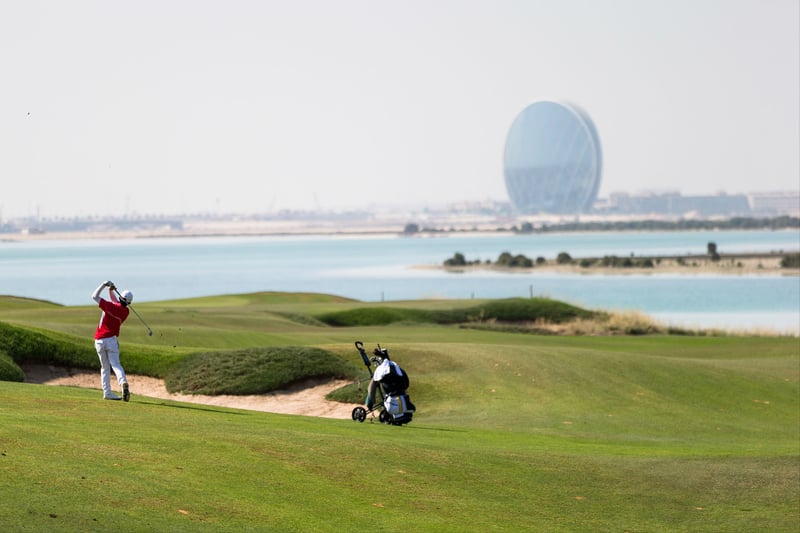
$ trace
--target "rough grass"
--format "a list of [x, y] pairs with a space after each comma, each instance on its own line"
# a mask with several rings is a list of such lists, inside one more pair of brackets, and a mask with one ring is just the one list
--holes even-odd
[[11, 357], [7, 355], [4, 351], [0, 350], [0, 381], [13, 381], [22, 382], [24, 379], [24, 374], [20, 367], [15, 363]]
[[[0, 322], [0, 349], [4, 352], [16, 363], [37, 363], [76, 368], [90, 369], [100, 367], [91, 336], [83, 339], [69, 334], [36, 328], [21, 326]], [[130, 344], [124, 347], [126, 372], [161, 377], [170, 366], [185, 355], [172, 352], [163, 346], [155, 349]]]
[[166, 387], [171, 392], [211, 395], [225, 394], [236, 395], [262, 394], [292, 385], [297, 382], [312, 379], [339, 378], [354, 378], [358, 370], [353, 363], [323, 349], [299, 346], [284, 346], [202, 353], [189, 356], [174, 365], [165, 378]]
[[558, 324], [580, 318], [589, 319], [597, 313], [558, 301], [542, 298], [512, 298], [500, 300], [490, 300], [472, 307], [444, 309], [418, 309], [403, 307], [373, 306], [326, 313], [316, 316], [319, 320], [332, 326], [347, 327], [385, 325], [402, 322], [438, 324], [442, 325], [475, 322], [495, 321], [511, 323], [528, 322], [537, 322], [551, 324]]

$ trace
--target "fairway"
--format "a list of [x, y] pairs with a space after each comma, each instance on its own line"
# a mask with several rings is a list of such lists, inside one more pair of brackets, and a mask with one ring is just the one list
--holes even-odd
[[[412, 322], [375, 326], [329, 327], [313, 318], [336, 311], [370, 307], [364, 303], [331, 299], [262, 294], [143, 304], [137, 307], [155, 330], [152, 338], [131, 328], [123, 332], [123, 362], [145, 375], [166, 376], [174, 362], [200, 352], [252, 349], [261, 346], [316, 347], [359, 365], [352, 341], [386, 347], [411, 376], [410, 393], [418, 410], [411, 425], [400, 427], [341, 419], [268, 413], [136, 396], [130, 403], [100, 401], [96, 390], [0, 381], [0, 521], [9, 531], [245, 531], [796, 531], [800, 518], [800, 353], [797, 338], [716, 336], [548, 336]], [[96, 315], [93, 308], [0, 300], [0, 321], [28, 331], [42, 332], [53, 342], [79, 344], [90, 335]], [[464, 306], [465, 302], [400, 302], [396, 306], [435, 309]]]

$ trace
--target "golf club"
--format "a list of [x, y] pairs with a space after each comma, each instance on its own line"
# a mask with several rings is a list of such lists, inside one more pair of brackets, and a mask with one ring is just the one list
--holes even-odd
[[[127, 306], [137, 317], [147, 329], [148, 336], [152, 336], [153, 333], [151, 329], [143, 319], [129, 303]], [[113, 287], [113, 289], [119, 299], [123, 299], [120, 293], [116, 287]]]

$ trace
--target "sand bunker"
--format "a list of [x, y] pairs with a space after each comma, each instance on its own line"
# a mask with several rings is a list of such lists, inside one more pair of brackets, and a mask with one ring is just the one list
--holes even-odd
[[[162, 379], [128, 374], [128, 380], [131, 392], [131, 402], [135, 402], [138, 397], [147, 397], [210, 405], [277, 413], [332, 418], [351, 419], [351, 411], [355, 405], [329, 401], [324, 398], [326, 394], [351, 382], [346, 380], [332, 380], [325, 382], [312, 382], [305, 385], [261, 395], [224, 395], [214, 396], [183, 394], [174, 394], [167, 391]], [[43, 365], [21, 365], [25, 375], [25, 382], [58, 386], [73, 386], [98, 390], [98, 399], [102, 398], [99, 368], [96, 372]], [[115, 379], [112, 375], [112, 388], [119, 394]]]

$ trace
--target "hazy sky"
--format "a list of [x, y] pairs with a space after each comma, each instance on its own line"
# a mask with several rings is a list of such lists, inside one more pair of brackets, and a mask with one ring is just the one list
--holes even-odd
[[539, 99], [571, 101], [585, 109], [594, 120], [603, 146], [604, 166], [600, 197], [619, 191], [681, 191], [684, 195], [800, 189], [800, 2], [796, 0], [381, 0], [71, 1], [0, 0], [0, 217], [223, 212], [270, 212], [282, 209], [366, 208], [390, 204], [438, 205], [459, 201], [508, 200], [501, 168], [505, 137], [514, 118], [525, 106]]

